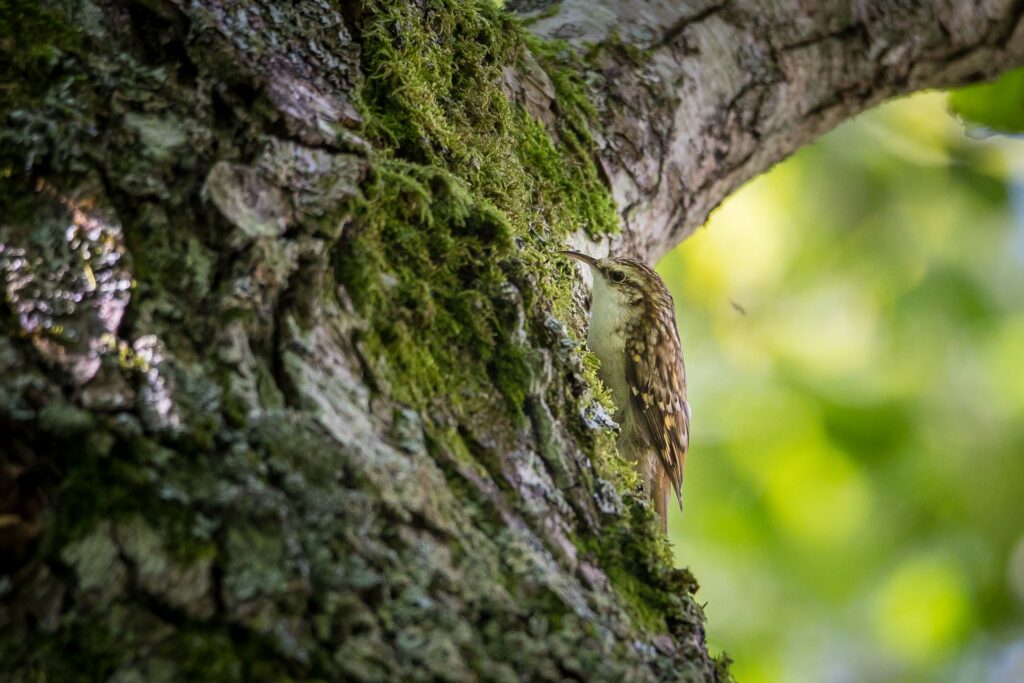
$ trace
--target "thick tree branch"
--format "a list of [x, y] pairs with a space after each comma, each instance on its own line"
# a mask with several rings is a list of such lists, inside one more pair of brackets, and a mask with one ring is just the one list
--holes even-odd
[[539, 37], [563, 39], [588, 56], [590, 90], [600, 111], [600, 159], [626, 227], [614, 249], [655, 260], [701, 225], [711, 210], [739, 185], [846, 119], [886, 99], [926, 88], [946, 87], [988, 78], [1024, 61], [1024, 6], [1011, 0], [902, 2], [886, 0], [833, 0], [817, 2], [794, 0], [707, 0], [677, 3], [648, 0], [614, 3], [567, 0], [552, 8], [519, 7], [536, 19], [529, 28]]

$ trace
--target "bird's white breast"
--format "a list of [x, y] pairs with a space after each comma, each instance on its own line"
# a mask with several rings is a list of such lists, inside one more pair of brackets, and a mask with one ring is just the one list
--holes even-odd
[[627, 303], [621, 298], [617, 291], [608, 286], [600, 275], [595, 275], [592, 296], [591, 317], [587, 340], [590, 348], [597, 356], [600, 361], [599, 376], [610, 391], [617, 408], [617, 417], [621, 421], [624, 410], [628, 403], [628, 391], [625, 372], [625, 325], [629, 311]]

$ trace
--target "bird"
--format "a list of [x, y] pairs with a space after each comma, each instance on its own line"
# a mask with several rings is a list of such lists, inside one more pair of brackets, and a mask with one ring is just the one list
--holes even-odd
[[687, 399], [685, 365], [675, 317], [674, 301], [662, 278], [650, 267], [635, 259], [620, 257], [596, 258], [580, 252], [568, 250], [559, 253], [588, 266], [594, 275], [587, 344], [600, 362], [598, 376], [609, 390], [616, 408], [614, 416], [620, 428], [617, 444], [620, 454], [635, 466], [643, 491], [652, 501], [663, 530], [667, 532], [667, 501], [670, 485], [682, 511], [683, 468], [689, 444], [691, 412]]

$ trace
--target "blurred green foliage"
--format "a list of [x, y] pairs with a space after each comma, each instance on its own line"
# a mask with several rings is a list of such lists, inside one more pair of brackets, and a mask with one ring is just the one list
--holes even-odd
[[995, 81], [974, 85], [960, 89], [950, 94], [951, 108], [969, 125], [979, 126], [984, 129], [1006, 133], [1024, 133], [1024, 69], [1018, 69], [1005, 74]]
[[738, 192], [713, 214], [708, 225], [658, 266], [675, 295], [695, 421], [684, 489], [686, 512], [669, 520], [678, 561], [700, 577], [713, 647], [729, 652], [740, 683], [985, 681], [999, 683], [1024, 680], [1024, 141], [1007, 138], [968, 139], [940, 93], [896, 101], [846, 124]]

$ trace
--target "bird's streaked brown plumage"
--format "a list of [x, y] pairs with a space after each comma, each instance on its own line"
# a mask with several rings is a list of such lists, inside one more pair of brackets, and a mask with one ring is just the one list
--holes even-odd
[[634, 463], [664, 525], [667, 519], [666, 501], [669, 485], [673, 489], [681, 508], [683, 471], [690, 435], [690, 411], [686, 399], [685, 367], [676, 325], [673, 299], [658, 274], [640, 261], [613, 257], [598, 259], [576, 252], [563, 253], [590, 266], [595, 276], [588, 344], [602, 362], [598, 374], [611, 392], [616, 405], [616, 417], [620, 425], [619, 448], [623, 455]]

